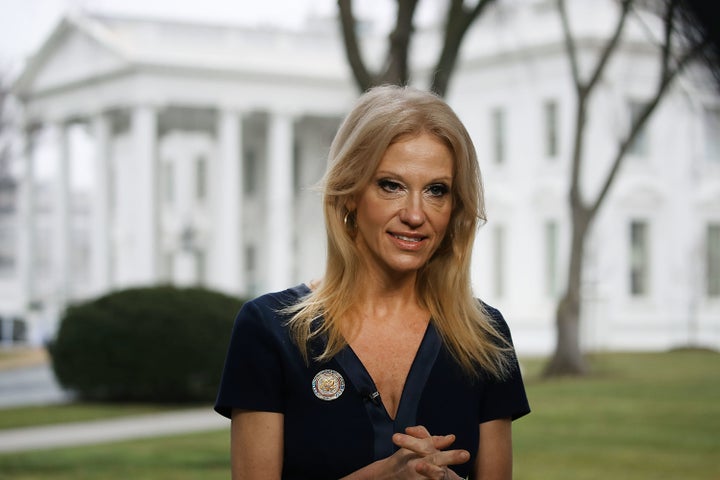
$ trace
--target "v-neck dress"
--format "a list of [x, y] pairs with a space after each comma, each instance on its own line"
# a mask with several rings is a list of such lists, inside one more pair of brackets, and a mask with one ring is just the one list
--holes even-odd
[[[286, 324], [288, 317], [280, 312], [284, 308], [295, 303], [311, 292], [305, 284], [280, 292], [267, 294], [244, 304], [235, 321], [215, 408], [217, 412], [229, 418], [233, 408], [281, 413], [284, 417], [284, 441], [283, 480], [313, 479], [337, 479], [394, 453], [397, 449], [391, 441], [392, 433], [404, 431], [407, 426], [424, 425], [432, 435], [456, 434], [457, 439], [450, 448], [464, 448], [473, 456], [466, 464], [452, 467], [462, 478], [470, 475], [478, 448], [480, 423], [499, 418], [519, 418], [530, 411], [518, 364], [513, 353], [513, 368], [510, 375], [501, 382], [481, 373], [479, 379], [469, 378], [454, 360], [431, 322], [426, 331], [406, 380], [395, 419], [389, 416], [365, 367], [348, 345], [329, 362], [319, 363], [311, 360], [308, 366], [291, 338]], [[486, 307], [500, 332], [511, 342], [509, 329], [501, 314], [491, 307]], [[309, 347], [316, 352], [323, 348], [322, 339]], [[332, 390], [325, 392], [323, 384]]]

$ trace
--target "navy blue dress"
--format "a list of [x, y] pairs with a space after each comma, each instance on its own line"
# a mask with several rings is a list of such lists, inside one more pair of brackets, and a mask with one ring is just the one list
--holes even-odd
[[[311, 361], [309, 366], [304, 362], [285, 325], [287, 318], [277, 312], [310, 293], [307, 286], [301, 285], [284, 291], [265, 295], [246, 303], [236, 317], [215, 408], [218, 413], [230, 418], [232, 408], [283, 413], [284, 417], [284, 446], [283, 479], [338, 479], [380, 459], [390, 456], [396, 449], [391, 440], [393, 432], [403, 432], [407, 426], [424, 425], [432, 435], [456, 434], [457, 440], [451, 447], [469, 450], [472, 457], [466, 464], [452, 467], [462, 478], [470, 475], [478, 448], [480, 423], [499, 418], [519, 418], [530, 411], [517, 360], [509, 377], [504, 382], [485, 378], [471, 380], [454, 361], [431, 322], [426, 331], [407, 378], [395, 419], [390, 418], [381, 401], [373, 394], [376, 390], [372, 379], [350, 347], [344, 349], [330, 361], [321, 364]], [[487, 308], [500, 330], [510, 341], [510, 331], [498, 310]], [[322, 391], [322, 379], [329, 380], [330, 391]], [[323, 346], [320, 342], [310, 347], [316, 354]]]

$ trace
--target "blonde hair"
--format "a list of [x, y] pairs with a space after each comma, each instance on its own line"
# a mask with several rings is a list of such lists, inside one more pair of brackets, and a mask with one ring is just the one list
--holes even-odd
[[509, 365], [507, 341], [499, 334], [481, 303], [473, 297], [470, 278], [470, 263], [475, 234], [479, 223], [486, 220], [482, 186], [476, 153], [469, 134], [453, 110], [435, 94], [408, 87], [382, 86], [371, 89], [360, 97], [341, 125], [332, 143], [329, 154], [329, 166], [322, 183], [324, 212], [327, 234], [327, 265], [323, 281], [299, 303], [286, 309], [292, 316], [288, 323], [291, 334], [306, 361], [311, 356], [308, 345], [313, 338], [326, 335], [325, 350], [314, 356], [317, 361], [327, 361], [347, 345], [341, 333], [343, 319], [354, 304], [361, 286], [356, 284], [361, 261], [353, 236], [346, 225], [347, 203], [369, 183], [387, 148], [401, 136], [429, 133], [442, 140], [452, 152], [454, 157], [453, 208], [445, 237], [429, 261], [418, 271], [416, 289], [421, 305], [430, 312], [432, 321], [446, 346], [456, 360], [469, 375], [478, 376], [477, 367], [496, 377], [503, 377]]

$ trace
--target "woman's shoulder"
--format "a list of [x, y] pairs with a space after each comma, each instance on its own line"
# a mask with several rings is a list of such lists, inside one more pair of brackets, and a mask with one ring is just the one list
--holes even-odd
[[272, 292], [263, 294], [245, 302], [239, 312], [236, 319], [236, 325], [249, 323], [262, 324], [266, 326], [283, 327], [288, 316], [285, 310], [296, 304], [304, 297], [310, 293], [310, 289], [305, 284], [301, 284], [281, 291]]
[[267, 309], [267, 308], [275, 310], [287, 308], [295, 304], [310, 293], [310, 289], [305, 283], [279, 291], [266, 293], [246, 302], [246, 305], [250, 305], [256, 308]]
[[476, 299], [485, 314], [494, 322], [505, 323], [504, 317], [500, 311], [496, 308], [488, 304], [480, 299]]
[[506, 337], [510, 337], [510, 330], [507, 322], [501, 312], [496, 308], [490, 305], [479, 299], [478, 301], [487, 317], [490, 321], [495, 329], [497, 329], [502, 335]]

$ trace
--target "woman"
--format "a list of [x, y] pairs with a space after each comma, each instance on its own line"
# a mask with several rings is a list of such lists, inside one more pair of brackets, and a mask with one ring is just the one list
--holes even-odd
[[331, 146], [330, 163], [323, 185], [328, 247], [326, 271], [322, 281], [266, 295], [245, 304], [236, 319], [216, 406], [217, 412], [232, 418], [231, 439], [233, 479], [406, 479], [511, 478], [511, 420], [530, 412], [506, 322], [499, 312], [473, 298], [470, 283], [471, 252], [478, 221], [484, 220], [483, 197], [476, 154], [469, 135], [453, 111], [436, 95], [406, 87], [382, 86], [363, 94], [342, 124]]

